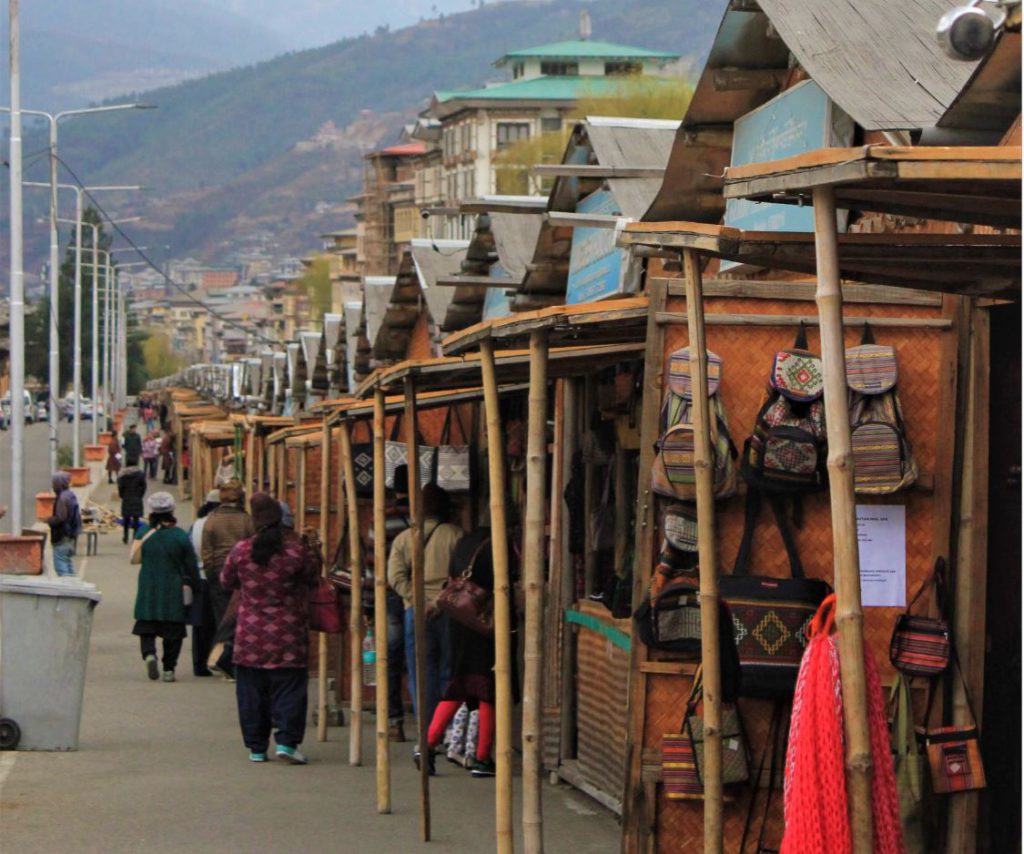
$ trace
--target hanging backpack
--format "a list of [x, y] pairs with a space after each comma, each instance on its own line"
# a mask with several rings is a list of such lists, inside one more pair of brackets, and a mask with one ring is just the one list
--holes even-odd
[[[694, 501], [696, 497], [694, 424], [692, 418], [692, 382], [690, 370], [689, 347], [672, 352], [669, 361], [668, 388], [661, 414], [661, 435], [652, 471], [652, 488], [656, 493], [670, 498]], [[712, 451], [714, 475], [714, 495], [718, 498], [728, 497], [735, 492], [736, 481], [734, 461], [737, 453], [730, 435], [724, 407], [718, 392], [722, 363], [720, 357], [708, 350], [707, 355]]]
[[877, 495], [890, 494], [911, 485], [918, 477], [918, 467], [907, 438], [896, 386], [898, 373], [895, 348], [876, 344], [870, 326], [866, 323], [860, 345], [846, 350], [846, 368], [849, 391], [849, 405], [855, 488], [856, 493]]
[[792, 349], [776, 352], [773, 362], [768, 396], [757, 416], [754, 431], [745, 444], [742, 466], [743, 479], [753, 488], [767, 495], [798, 495], [819, 490], [827, 484], [827, 441], [823, 395], [823, 372], [820, 358], [807, 350], [806, 329], [802, 322]]

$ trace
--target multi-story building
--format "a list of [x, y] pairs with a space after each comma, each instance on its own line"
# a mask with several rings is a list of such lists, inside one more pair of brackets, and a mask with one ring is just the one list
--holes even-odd
[[[540, 183], [532, 179], [527, 165], [501, 163], [499, 153], [510, 145], [549, 133], [561, 135], [567, 119], [582, 99], [602, 99], [622, 91], [623, 78], [636, 75], [655, 76], [667, 64], [680, 58], [675, 54], [629, 46], [590, 41], [568, 41], [508, 53], [495, 63], [497, 67], [511, 69], [512, 80], [466, 91], [437, 91], [412, 134], [432, 148], [417, 159], [415, 180], [417, 205], [453, 209], [463, 200], [486, 195], [537, 195], [541, 190]], [[471, 236], [472, 218], [448, 216], [444, 236], [467, 239]]]
[[330, 253], [334, 260], [332, 267], [332, 312], [343, 314], [345, 303], [359, 298], [361, 284], [357, 242], [358, 238], [356, 227], [322, 234], [325, 251]]

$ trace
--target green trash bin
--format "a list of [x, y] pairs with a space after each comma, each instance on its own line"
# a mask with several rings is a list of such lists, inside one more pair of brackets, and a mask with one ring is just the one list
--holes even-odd
[[102, 597], [95, 586], [77, 579], [0, 575], [0, 717], [13, 722], [20, 731], [18, 750], [77, 750], [93, 611]]

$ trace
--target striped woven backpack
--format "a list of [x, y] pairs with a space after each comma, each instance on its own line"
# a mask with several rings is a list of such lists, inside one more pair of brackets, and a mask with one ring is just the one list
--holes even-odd
[[865, 323], [861, 344], [846, 350], [846, 369], [850, 393], [849, 404], [854, 471], [855, 491], [861, 494], [889, 494], [908, 487], [918, 478], [918, 468], [906, 432], [896, 385], [898, 373], [895, 348], [876, 344], [870, 327]]
[[[661, 411], [661, 435], [652, 471], [652, 488], [656, 493], [673, 499], [695, 501], [696, 489], [694, 462], [694, 429], [692, 413], [692, 386], [689, 351], [687, 346], [672, 353], [669, 360], [668, 389]], [[714, 494], [719, 499], [734, 494], [736, 483], [735, 459], [737, 453], [731, 438], [724, 406], [718, 393], [722, 363], [720, 356], [708, 351], [708, 385], [711, 421], [711, 433], [714, 476]]]

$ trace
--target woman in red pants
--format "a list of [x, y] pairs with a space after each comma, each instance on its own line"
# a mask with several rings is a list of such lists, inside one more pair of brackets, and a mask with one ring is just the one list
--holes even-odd
[[[492, 777], [496, 773], [492, 753], [495, 729], [495, 645], [494, 638], [480, 634], [452, 620], [449, 629], [449, 637], [452, 677], [436, 709], [428, 731], [428, 760], [432, 774], [434, 770], [434, 750], [441, 744], [446, 730], [462, 703], [466, 703], [470, 711], [479, 709], [479, 728], [475, 757], [467, 757], [467, 767], [474, 777]], [[490, 529], [483, 528], [466, 535], [457, 543], [452, 557], [449, 576], [458, 577], [468, 568], [475, 583], [493, 592], [494, 584]], [[513, 700], [517, 703], [518, 691], [515, 676], [517, 668], [513, 666]], [[516, 626], [514, 612], [510, 624]]]

